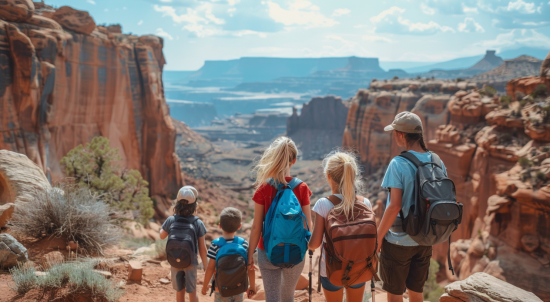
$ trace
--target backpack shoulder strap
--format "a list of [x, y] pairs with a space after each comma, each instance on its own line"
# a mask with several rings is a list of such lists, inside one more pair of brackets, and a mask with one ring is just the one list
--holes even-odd
[[222, 237], [220, 237], [218, 238], [213, 241], [212, 240], [212, 244], [214, 244], [218, 246], [220, 248], [227, 243], [225, 239]]
[[335, 206], [336, 206], [341, 203], [341, 199], [334, 195], [329, 195], [331, 196], [325, 197]]
[[243, 245], [244, 243], [244, 239], [240, 237], [236, 236], [235, 236], [233, 240], [233, 243], [240, 244], [238, 245]]
[[293, 190], [303, 182], [301, 180], [297, 178], [293, 178], [288, 184], [288, 187], [292, 190]]
[[436, 164], [440, 166], [441, 168], [442, 166], [442, 162], [439, 156], [435, 153], [431, 151], [430, 152], [430, 153], [432, 157], [431, 161]]
[[409, 152], [405, 151], [398, 156], [406, 159], [415, 165], [416, 169], [417, 168], [422, 165], [422, 162], [413, 154]]

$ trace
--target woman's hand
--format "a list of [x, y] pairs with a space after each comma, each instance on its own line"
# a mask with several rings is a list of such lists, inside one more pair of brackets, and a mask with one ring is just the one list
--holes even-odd
[[250, 270], [254, 270], [255, 268], [253, 254], [252, 255], [248, 255], [248, 269]]
[[202, 295], [207, 295], [207, 291], [209, 286], [209, 284], [204, 284], [202, 288], [202, 292], [201, 290]]

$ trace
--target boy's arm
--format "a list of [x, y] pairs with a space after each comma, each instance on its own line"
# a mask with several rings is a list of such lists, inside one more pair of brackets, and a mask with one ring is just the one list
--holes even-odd
[[203, 236], [198, 238], [198, 244], [199, 254], [201, 258], [203, 265], [203, 266], [206, 271], [207, 263], [207, 251], [205, 241], [205, 236]]
[[215, 260], [213, 259], [209, 259], [207, 268], [206, 269], [203, 285], [202, 290], [202, 294], [205, 295], [207, 294], [208, 287], [211, 279], [215, 271]]

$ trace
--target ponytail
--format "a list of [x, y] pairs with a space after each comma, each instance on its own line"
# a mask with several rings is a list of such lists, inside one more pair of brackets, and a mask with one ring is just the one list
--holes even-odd
[[408, 133], [400, 132], [403, 133], [405, 135], [405, 139], [408, 146], [411, 146], [418, 142], [420, 146], [425, 152], [429, 152], [428, 148], [426, 147], [425, 142], [423, 137], [423, 133]]
[[339, 192], [342, 196], [342, 202], [334, 207], [336, 211], [345, 215], [348, 220], [354, 220], [353, 211], [354, 205], [356, 198], [357, 192], [362, 189], [361, 173], [359, 167], [356, 157], [350, 153], [342, 151], [337, 151], [327, 156], [323, 161], [324, 173], [331, 176], [332, 180], [339, 184]]
[[290, 163], [296, 159], [298, 154], [298, 150], [294, 142], [290, 138], [282, 136], [276, 139], [264, 152], [254, 169], [257, 172], [255, 185], [257, 189], [271, 177], [274, 181], [286, 185], [285, 174], [290, 165]]

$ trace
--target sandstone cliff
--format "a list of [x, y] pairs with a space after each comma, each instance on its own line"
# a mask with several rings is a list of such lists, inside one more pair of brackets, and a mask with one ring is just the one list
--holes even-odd
[[332, 96], [314, 98], [309, 102], [303, 105], [300, 116], [295, 108], [292, 116], [287, 119], [287, 135], [293, 139], [297, 144], [302, 154], [302, 158], [307, 160], [314, 159], [321, 159], [335, 147], [341, 144], [342, 138], [342, 134], [344, 131], [348, 109], [341, 98]]
[[162, 69], [165, 62], [162, 51], [163, 39], [155, 36], [137, 36], [120, 34], [120, 27], [108, 27], [96, 26], [94, 20], [85, 12], [66, 7], [55, 9], [39, 3], [34, 4], [30, 0], [20, 1], [11, 0], [0, 3], [0, 103], [1, 108], [0, 127], [0, 148], [23, 153], [42, 168], [53, 182], [64, 176], [58, 161], [71, 149], [80, 144], [90, 141], [92, 137], [99, 135], [109, 138], [113, 147], [118, 148], [122, 159], [121, 165], [131, 169], [138, 169], [150, 184], [150, 191], [157, 204], [157, 216], [162, 217], [167, 214], [163, 210], [168, 204], [167, 197], [176, 192], [182, 181], [178, 160], [174, 152], [175, 137], [176, 133], [169, 116], [169, 109], [165, 102], [162, 79]]

